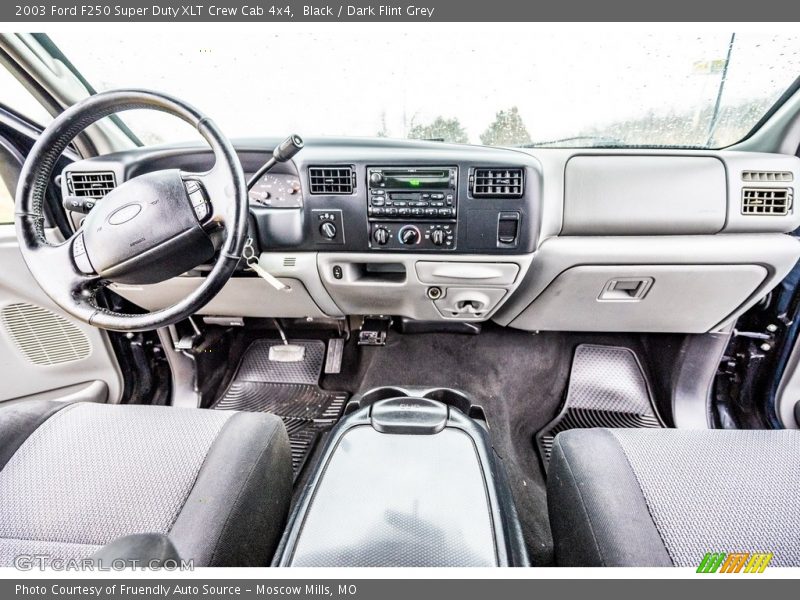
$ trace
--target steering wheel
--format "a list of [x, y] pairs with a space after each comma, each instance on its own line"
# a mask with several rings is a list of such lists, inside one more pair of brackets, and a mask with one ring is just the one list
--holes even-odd
[[[187, 103], [164, 94], [145, 90], [116, 90], [93, 95], [68, 108], [47, 127], [33, 147], [23, 167], [16, 196], [16, 228], [22, 256], [37, 283], [56, 304], [80, 321], [102, 328], [120, 331], [144, 331], [171, 325], [195, 313], [219, 292], [239, 264], [247, 234], [248, 197], [243, 171], [233, 147], [214, 122]], [[54, 246], [44, 238], [44, 196], [58, 158], [75, 136], [96, 121], [111, 114], [134, 109], [152, 109], [173, 115], [195, 127], [212, 149], [216, 163], [209, 171], [200, 173], [171, 169], [152, 172], [127, 180], [110, 192], [89, 212], [81, 228], [65, 242]], [[123, 314], [97, 306], [96, 294], [109, 283], [148, 284], [164, 281], [212, 259], [219, 252], [212, 270], [197, 289], [173, 306], [143, 314]]]

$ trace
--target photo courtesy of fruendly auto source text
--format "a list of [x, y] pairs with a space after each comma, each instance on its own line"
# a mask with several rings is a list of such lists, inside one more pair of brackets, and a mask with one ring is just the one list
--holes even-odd
[[481, 600], [623, 597], [657, 600], [792, 598], [800, 578], [800, 4], [779, 0], [568, 0], [351, 0], [5, 0], [0, 6], [0, 597], [22, 600]]

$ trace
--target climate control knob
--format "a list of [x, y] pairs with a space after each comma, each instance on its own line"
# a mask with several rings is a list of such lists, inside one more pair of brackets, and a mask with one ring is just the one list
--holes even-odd
[[445, 238], [445, 234], [444, 230], [440, 229], [434, 229], [431, 233], [431, 240], [434, 245], [439, 246], [443, 245]]
[[400, 242], [405, 245], [413, 245], [419, 243], [421, 236], [420, 231], [416, 227], [411, 225], [407, 225], [400, 229], [398, 236]]
[[335, 224], [329, 221], [325, 221], [320, 227], [320, 232], [323, 237], [327, 239], [334, 239], [337, 233], [337, 229]]
[[374, 230], [373, 235], [373, 241], [379, 245], [383, 245], [387, 244], [389, 237], [389, 230], [383, 227], [379, 227]]

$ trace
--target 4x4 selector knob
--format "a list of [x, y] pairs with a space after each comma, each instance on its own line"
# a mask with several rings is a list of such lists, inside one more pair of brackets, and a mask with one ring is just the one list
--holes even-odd
[[373, 235], [373, 240], [379, 245], [384, 245], [388, 242], [389, 236], [389, 230], [383, 227], [379, 227], [374, 230]]
[[407, 225], [400, 229], [398, 236], [400, 242], [405, 245], [412, 245], [416, 244], [420, 241], [421, 235], [419, 230], [415, 226], [411, 225]]
[[445, 235], [444, 230], [440, 229], [434, 229], [431, 233], [431, 240], [434, 245], [439, 246], [443, 245], [445, 239]]
[[321, 235], [327, 239], [333, 239], [336, 237], [337, 231], [336, 225], [333, 222], [327, 221], [320, 226], [320, 231]]

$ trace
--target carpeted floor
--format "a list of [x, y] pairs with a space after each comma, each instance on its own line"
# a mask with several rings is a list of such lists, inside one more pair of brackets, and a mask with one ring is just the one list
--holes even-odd
[[636, 335], [579, 334], [547, 332], [537, 334], [485, 324], [481, 335], [437, 334], [402, 335], [392, 330], [385, 347], [359, 347], [349, 343], [342, 374], [323, 377], [323, 388], [348, 390], [354, 394], [385, 385], [441, 386], [454, 388], [470, 394], [486, 413], [494, 449], [504, 461], [532, 564], [544, 566], [553, 565], [553, 548], [546, 503], [545, 480], [535, 447], [534, 435], [556, 416], [565, 392], [575, 347], [582, 343], [608, 344], [630, 347], [643, 359], [646, 371], [664, 373], [661, 365], [649, 370], [648, 349], [644, 341], [656, 342], [663, 362], [669, 363], [676, 347], [674, 340], [665, 336], [652, 336], [655, 340]]

